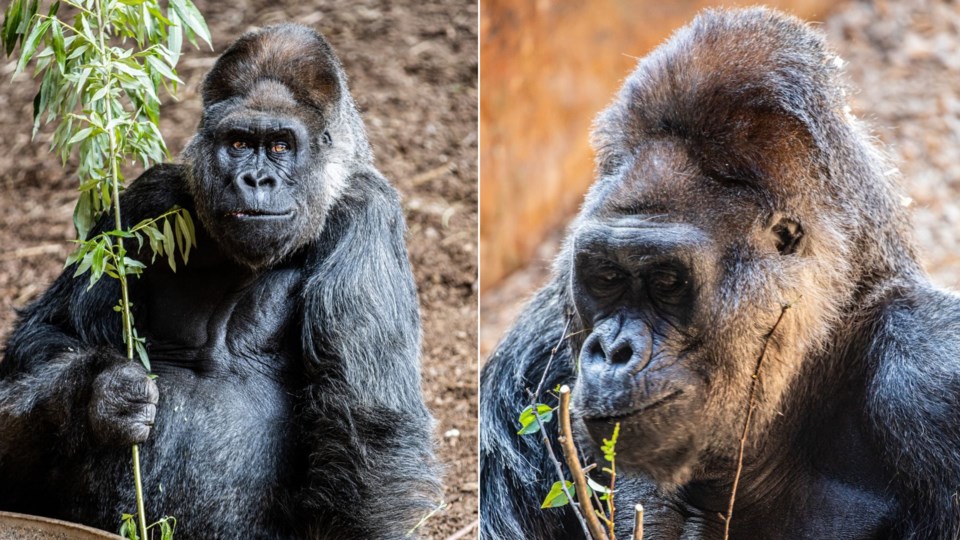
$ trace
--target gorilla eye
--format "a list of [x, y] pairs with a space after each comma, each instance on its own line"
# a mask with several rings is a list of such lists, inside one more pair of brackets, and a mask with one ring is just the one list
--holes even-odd
[[324, 145], [332, 145], [332, 138], [329, 132], [325, 130], [322, 135], [321, 139]]
[[286, 143], [282, 142], [277, 142], [272, 146], [271, 151], [274, 153], [284, 153], [288, 151], [289, 147]]
[[231, 145], [233, 149], [240, 150], [248, 148], [248, 147], [247, 143], [243, 141], [238, 140], [233, 142], [232, 143]]
[[624, 284], [625, 276], [624, 272], [612, 266], [603, 266], [595, 270], [589, 277], [589, 288], [596, 294], [600, 296], [612, 295], [620, 290]]
[[648, 278], [648, 282], [655, 291], [662, 294], [675, 294], [681, 291], [688, 282], [675, 272], [662, 270], [653, 272]]

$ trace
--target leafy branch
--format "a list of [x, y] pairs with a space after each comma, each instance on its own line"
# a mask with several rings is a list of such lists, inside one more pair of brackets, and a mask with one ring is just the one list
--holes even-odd
[[[570, 389], [567, 385], [557, 386], [552, 394], [560, 400], [556, 408], [539, 401], [547, 375], [559, 348], [565, 340], [576, 333], [568, 334], [569, 322], [568, 318], [559, 341], [551, 351], [536, 391], [531, 393], [531, 404], [521, 411], [518, 421], [521, 425], [517, 435], [529, 435], [540, 433], [545, 448], [559, 480], [554, 482], [541, 504], [542, 510], [570, 505], [588, 538], [595, 540], [615, 540], [614, 526], [615, 514], [614, 493], [616, 482], [616, 446], [619, 435], [620, 423], [616, 424], [610, 439], [604, 439], [601, 448], [605, 459], [610, 465], [602, 469], [610, 478], [609, 486], [605, 486], [593, 480], [588, 474], [597, 464], [584, 466], [577, 451], [570, 422]], [[554, 412], [560, 415], [560, 433], [558, 439], [573, 480], [567, 480], [546, 431], [546, 424], [553, 419]], [[636, 504], [634, 540], [642, 540], [643, 528], [642, 524], [643, 516], [642, 505]], [[594, 509], [591, 498], [595, 499], [600, 509]], [[604, 501], [607, 508], [606, 514], [602, 509]], [[606, 525], [609, 536], [600, 523]]]
[[[118, 197], [126, 184], [122, 164], [140, 161], [145, 168], [170, 156], [159, 130], [160, 87], [172, 96], [181, 82], [175, 71], [184, 36], [196, 47], [198, 37], [210, 45], [210, 35], [202, 16], [190, 0], [169, 0], [164, 12], [157, 0], [77, 0], [55, 1], [41, 14], [39, 0], [13, 0], [5, 11], [0, 37], [7, 56], [19, 46], [20, 51], [14, 75], [22, 73], [31, 61], [35, 66], [33, 76], [42, 82], [33, 102], [33, 136], [43, 124], [56, 123], [50, 146], [65, 166], [75, 152], [78, 160], [79, 197], [72, 217], [78, 235], [77, 246], [66, 265], [77, 264], [76, 277], [90, 271], [90, 287], [105, 275], [118, 280], [122, 295], [115, 310], [121, 314], [127, 358], [133, 359], [135, 350], [146, 368], [150, 368], [144, 339], [134, 329], [127, 277], [140, 275], [146, 264], [128, 254], [123, 240], [138, 240], [138, 255], [146, 237], [154, 258], [166, 254], [168, 264], [176, 271], [175, 252], [179, 252], [185, 264], [191, 248], [196, 245], [194, 225], [187, 210], [175, 207], [159, 217], [143, 221], [131, 229], [125, 231]], [[132, 447], [140, 539], [148, 539], [137, 444]], [[112, 214], [114, 228], [88, 238], [96, 223]], [[136, 530], [125, 517], [123, 529], [130, 539], [137, 537]], [[158, 525], [163, 539], [172, 538], [173, 526]], [[74, 15], [69, 23], [58, 16], [63, 4]]]

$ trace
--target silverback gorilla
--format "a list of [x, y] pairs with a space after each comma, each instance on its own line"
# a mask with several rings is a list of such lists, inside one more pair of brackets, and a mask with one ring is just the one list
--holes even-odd
[[123, 356], [120, 317], [112, 309], [121, 294], [115, 280], [101, 280], [92, 290], [69, 269], [21, 314], [0, 367], [0, 509], [51, 516], [116, 530], [121, 513], [135, 510], [129, 445], [141, 442], [149, 516], [174, 515], [178, 521], [177, 538], [302, 538], [343, 539], [403, 537], [439, 495], [432, 449], [432, 421], [420, 393], [418, 302], [403, 238], [405, 227], [397, 193], [374, 167], [364, 128], [337, 57], [321, 35], [302, 26], [281, 25], [242, 36], [215, 64], [202, 86], [204, 108], [198, 131], [179, 163], [153, 167], [132, 183], [121, 199], [129, 223], [157, 215], [177, 204], [198, 215], [198, 252], [177, 274], [158, 263], [130, 285], [137, 326], [147, 339], [156, 380]]
[[[707, 11], [639, 63], [612, 104], [598, 117], [593, 134], [598, 175], [555, 263], [553, 280], [534, 297], [487, 363], [481, 377], [481, 513], [485, 539], [583, 538], [583, 531], [568, 507], [540, 510], [540, 504], [556, 477], [540, 436], [517, 436], [519, 412], [529, 403], [554, 349], [560, 343], [542, 388], [571, 384], [578, 440], [595, 462], [597, 445], [618, 423], [617, 538], [630, 538], [635, 502], [646, 507], [646, 539], [721, 538], [754, 371], [767, 344], [731, 527], [730, 538], [957, 538], [960, 520], [960, 297], [932, 287], [917, 259], [895, 173], [858, 121], [847, 112], [839, 59], [827, 49], [821, 34], [795, 19], [763, 8], [738, 11]], [[555, 421], [546, 427], [556, 445]]]

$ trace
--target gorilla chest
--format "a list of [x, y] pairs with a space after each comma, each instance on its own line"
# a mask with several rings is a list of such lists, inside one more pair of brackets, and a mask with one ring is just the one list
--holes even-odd
[[292, 328], [300, 275], [296, 269], [275, 270], [255, 277], [219, 269], [199, 269], [190, 271], [189, 267], [178, 274], [160, 272], [145, 279], [139, 301], [137, 327], [146, 338], [153, 370], [160, 374], [186, 370], [202, 376], [224, 374], [258, 374], [274, 375], [287, 370], [289, 363], [296, 354], [299, 332]]

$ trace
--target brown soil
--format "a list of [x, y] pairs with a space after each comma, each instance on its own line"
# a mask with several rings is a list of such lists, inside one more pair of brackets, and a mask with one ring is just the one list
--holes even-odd
[[[337, 51], [351, 80], [351, 90], [363, 114], [380, 170], [397, 185], [403, 196], [409, 227], [408, 244], [420, 292], [424, 326], [423, 364], [425, 396], [438, 421], [436, 436], [445, 470], [445, 499], [449, 506], [424, 524], [425, 538], [445, 538], [468, 527], [477, 520], [476, 401], [477, 294], [476, 290], [477, 216], [477, 6], [471, 0], [393, 2], [372, 0], [345, 2], [274, 0], [237, 0], [227, 3], [195, 0], [211, 29], [215, 51], [222, 51], [232, 39], [255, 27], [289, 20], [311, 25], [324, 33]], [[48, 153], [49, 130], [44, 130], [35, 141], [30, 140], [31, 106], [37, 84], [22, 75], [10, 83], [13, 63], [0, 64], [0, 178], [0, 207], [7, 209], [0, 217], [0, 339], [9, 333], [17, 309], [36, 297], [61, 270], [73, 236], [71, 218], [77, 180]], [[173, 156], [179, 153], [198, 122], [200, 107], [197, 91], [202, 77], [217, 55], [213, 51], [187, 49], [178, 70], [185, 83], [176, 104], [167, 98], [161, 128]]]

